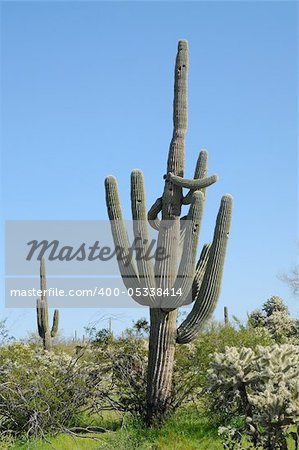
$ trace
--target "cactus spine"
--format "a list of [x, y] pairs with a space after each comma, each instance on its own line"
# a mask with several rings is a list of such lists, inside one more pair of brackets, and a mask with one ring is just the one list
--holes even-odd
[[43, 339], [43, 345], [45, 350], [50, 351], [52, 348], [52, 338], [56, 336], [58, 331], [59, 321], [59, 310], [55, 309], [54, 313], [53, 320], [52, 328], [50, 330], [49, 323], [48, 300], [47, 298], [46, 283], [45, 260], [43, 256], [40, 262], [40, 282], [41, 298], [37, 299], [37, 304], [36, 308], [37, 312], [37, 323], [39, 336]]
[[[147, 215], [143, 175], [138, 169], [133, 171], [131, 177], [131, 197], [132, 215], [134, 222], [134, 237], [139, 238], [143, 245], [144, 254], [147, 250], [148, 234], [148, 223], [159, 232], [157, 246], [165, 249], [168, 259], [156, 260], [154, 264], [149, 260], [126, 261], [129, 250], [129, 244], [121, 209], [116, 179], [109, 175], [105, 181], [107, 209], [115, 245], [123, 249], [122, 257], [118, 261], [120, 272], [127, 287], [171, 288], [175, 286], [181, 287], [182, 294], [174, 299], [151, 297], [133, 297], [139, 303], [150, 306], [150, 317], [151, 323], [149, 345], [147, 395], [147, 424], [152, 425], [163, 420], [170, 399], [175, 350], [176, 344], [187, 343], [194, 339], [204, 323], [213, 313], [219, 296], [227, 242], [230, 227], [232, 207], [232, 198], [229, 194], [222, 197], [217, 219], [212, 243], [204, 245], [197, 266], [196, 261], [197, 243], [205, 199], [205, 190], [219, 178], [215, 175], [207, 177], [207, 152], [203, 149], [199, 154], [193, 179], [184, 179], [185, 149], [185, 136], [187, 128], [187, 87], [188, 65], [188, 42], [184, 40], [178, 42], [178, 51], [176, 56], [173, 113], [173, 134], [169, 150], [163, 195], [154, 202]], [[181, 325], [177, 328], [177, 308], [185, 304], [190, 293], [195, 306]], [[188, 216], [181, 217], [181, 205], [190, 205]], [[183, 187], [189, 190], [187, 194], [183, 196]], [[185, 226], [186, 222], [192, 225], [189, 229]], [[157, 217], [161, 213], [161, 220]]]

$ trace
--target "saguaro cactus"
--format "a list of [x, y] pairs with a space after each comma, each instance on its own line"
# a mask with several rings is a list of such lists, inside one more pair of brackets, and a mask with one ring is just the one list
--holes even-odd
[[[219, 295], [228, 236], [230, 227], [232, 206], [232, 197], [228, 194], [222, 197], [217, 219], [212, 243], [204, 245], [197, 266], [196, 261], [197, 242], [204, 204], [206, 188], [218, 180], [216, 174], [207, 178], [207, 152], [203, 149], [199, 154], [193, 179], [184, 179], [185, 139], [187, 124], [187, 98], [188, 46], [187, 41], [183, 40], [178, 42], [178, 51], [176, 56], [173, 113], [173, 134], [169, 150], [163, 195], [156, 200], [147, 215], [146, 208], [143, 175], [141, 171], [135, 169], [131, 175], [131, 201], [135, 242], [139, 242], [145, 255], [149, 244], [148, 223], [159, 232], [157, 246], [164, 248], [167, 258], [156, 258], [155, 264], [150, 260], [137, 258], [136, 264], [129, 257], [129, 242], [122, 215], [116, 179], [109, 175], [105, 181], [107, 209], [115, 245], [122, 250], [122, 257], [118, 259], [119, 269], [126, 287], [135, 288], [140, 287], [144, 293], [151, 289], [156, 295], [140, 297], [136, 295], [132, 297], [139, 303], [150, 306], [150, 327], [147, 393], [147, 421], [149, 426], [164, 419], [171, 393], [173, 367], [176, 344], [184, 344], [194, 339], [204, 323], [214, 311]], [[177, 328], [177, 308], [187, 303], [190, 296], [194, 304], [192, 310], [182, 324]], [[157, 295], [158, 289], [164, 293], [168, 290], [180, 288], [180, 295], [173, 297]], [[181, 205], [190, 205], [188, 216], [181, 217]], [[183, 196], [183, 188], [190, 190]], [[158, 218], [160, 212], [162, 221]]]
[[224, 306], [224, 323], [225, 325], [229, 325], [229, 320], [228, 307], [226, 306]]
[[49, 351], [52, 347], [52, 338], [56, 336], [58, 331], [59, 321], [59, 310], [55, 309], [54, 313], [53, 320], [52, 328], [50, 330], [49, 324], [48, 301], [47, 297], [46, 284], [45, 259], [42, 256], [40, 263], [40, 283], [41, 297], [37, 300], [37, 304], [36, 308], [37, 312], [37, 323], [39, 336], [43, 339], [43, 345], [45, 350]]

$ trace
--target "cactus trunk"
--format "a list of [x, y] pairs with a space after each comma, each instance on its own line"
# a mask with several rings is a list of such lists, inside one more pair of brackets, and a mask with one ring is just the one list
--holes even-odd
[[36, 309], [37, 315], [37, 323], [39, 336], [42, 338], [44, 350], [49, 351], [52, 349], [52, 338], [56, 336], [58, 331], [59, 321], [59, 311], [57, 310], [54, 311], [53, 321], [52, 328], [49, 327], [49, 319], [48, 304], [46, 284], [45, 260], [43, 256], [40, 262], [40, 282], [41, 298], [37, 299]]
[[49, 330], [47, 330], [44, 335], [43, 338], [43, 344], [44, 350], [49, 351], [53, 350], [52, 349], [52, 341], [51, 334]]
[[[147, 386], [147, 408], [146, 419], [149, 426], [163, 422], [171, 393], [177, 331], [177, 309], [169, 312], [156, 308], [150, 310], [150, 329]], [[161, 203], [162, 207], [162, 221], [159, 232], [158, 246], [164, 246], [169, 257], [167, 261], [156, 261], [155, 273], [159, 275], [155, 285], [163, 289], [172, 287], [176, 279], [180, 234], [180, 220], [182, 201], [182, 188], [174, 185], [166, 179]], [[178, 46], [174, 75], [175, 79], [173, 113], [173, 135], [171, 140], [167, 165], [167, 173], [171, 172], [182, 177], [184, 173], [185, 145], [185, 136], [187, 128], [187, 86], [188, 64], [188, 51], [186, 41], [181, 41]], [[167, 226], [162, 226], [164, 220]], [[169, 221], [173, 222], [169, 228]]]
[[175, 352], [177, 328], [176, 322], [177, 318], [177, 310], [169, 312], [165, 312], [160, 309], [151, 309], [150, 314], [150, 321], [151, 327], [150, 331], [148, 364], [147, 385], [147, 402], [146, 421], [149, 426], [162, 423], [165, 415], [171, 394], [172, 380]]

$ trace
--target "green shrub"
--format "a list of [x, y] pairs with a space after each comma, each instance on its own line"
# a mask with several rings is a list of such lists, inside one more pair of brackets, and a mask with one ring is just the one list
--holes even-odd
[[[221, 323], [212, 322], [204, 331], [200, 333], [195, 341], [189, 344], [177, 348], [175, 368], [174, 372], [172, 401], [174, 409], [183, 404], [191, 402], [196, 404], [209, 410], [208, 406], [209, 398], [205, 393], [209, 385], [207, 378], [207, 372], [215, 352], [223, 352], [226, 346], [234, 346], [240, 348], [245, 346], [253, 349], [260, 345], [272, 345], [273, 341], [266, 330], [260, 329], [256, 329], [241, 325], [237, 326], [228, 326]], [[213, 421], [217, 421], [218, 417], [213, 414]], [[222, 417], [218, 419], [222, 421]]]
[[[121, 412], [129, 412], [139, 419], [144, 419], [146, 407], [146, 389], [148, 340], [146, 336], [148, 332], [146, 319], [141, 319], [123, 333], [122, 337], [117, 339], [110, 335], [108, 339], [96, 339], [100, 332], [95, 327], [91, 329], [89, 349], [85, 350], [85, 358], [95, 361], [106, 375], [108, 382], [102, 396], [102, 407], [109, 409], [115, 409]], [[206, 384], [207, 371], [214, 351], [224, 351], [225, 345], [246, 346], [254, 348], [258, 345], [269, 345], [273, 342], [268, 333], [264, 330], [245, 327], [239, 325], [238, 328], [213, 322], [207, 329], [202, 332], [194, 342], [183, 346], [176, 346], [176, 358], [173, 376], [173, 384], [169, 407], [169, 414], [173, 413], [176, 409], [185, 404], [197, 402], [202, 404], [205, 398], [203, 394]]]
[[8, 343], [14, 340], [14, 337], [10, 336], [9, 331], [6, 324], [7, 320], [6, 318], [2, 320], [0, 320], [0, 346], [6, 345]]
[[139, 418], [143, 418], [145, 413], [146, 385], [147, 357], [147, 342], [145, 339], [131, 335], [118, 339], [112, 339], [108, 342], [102, 343], [94, 342], [85, 356], [95, 361], [96, 363], [106, 375], [107, 382], [102, 397], [103, 402], [102, 406], [106, 409], [115, 409], [121, 412], [128, 412]]
[[100, 393], [99, 385], [102, 381], [100, 368], [96, 364], [78, 359], [63, 353], [45, 352], [25, 344], [16, 343], [0, 349], [0, 434], [9, 431], [13, 435], [17, 436], [23, 434], [38, 436], [48, 432], [55, 432], [72, 426], [81, 412], [83, 407], [87, 407], [99, 397]]

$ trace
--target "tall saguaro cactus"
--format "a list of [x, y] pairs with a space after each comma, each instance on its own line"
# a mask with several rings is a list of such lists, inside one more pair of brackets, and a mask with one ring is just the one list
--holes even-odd
[[37, 304], [36, 308], [37, 312], [37, 323], [39, 336], [43, 339], [43, 345], [45, 350], [50, 351], [52, 348], [52, 338], [56, 336], [58, 331], [59, 321], [59, 310], [55, 309], [54, 313], [53, 320], [52, 328], [50, 330], [49, 323], [48, 301], [47, 297], [46, 284], [45, 260], [42, 256], [40, 263], [40, 283], [41, 297], [37, 300]]
[[[196, 257], [199, 231], [205, 199], [206, 188], [217, 181], [217, 175], [207, 177], [207, 152], [203, 149], [199, 154], [193, 179], [184, 179], [185, 149], [185, 136], [187, 128], [187, 87], [188, 65], [188, 42], [182, 39], [178, 44], [178, 51], [176, 56], [173, 113], [173, 134], [169, 150], [163, 195], [156, 200], [147, 215], [143, 177], [142, 171], [134, 170], [131, 175], [131, 201], [135, 242], [139, 242], [145, 254], [148, 249], [149, 237], [148, 223], [158, 231], [157, 247], [164, 248], [167, 258], [156, 258], [154, 265], [151, 260], [138, 258], [136, 262], [129, 260], [129, 242], [122, 215], [116, 179], [110, 175], [105, 180], [107, 208], [115, 245], [122, 250], [122, 257], [118, 259], [119, 268], [124, 282], [127, 288], [142, 288], [142, 292], [152, 291], [156, 295], [140, 297], [136, 294], [133, 298], [139, 303], [150, 306], [150, 328], [147, 391], [147, 421], [149, 426], [164, 419], [171, 393], [173, 368], [176, 344], [188, 343], [194, 339], [204, 323], [213, 313], [219, 296], [232, 210], [232, 197], [228, 194], [222, 197], [217, 219], [212, 243], [204, 245], [196, 265]], [[177, 327], [177, 308], [189, 302], [190, 296], [194, 306], [185, 320]], [[157, 296], [158, 289], [163, 292], [180, 290], [180, 295], [171, 298], [167, 295]], [[188, 215], [181, 218], [181, 205], [190, 205]], [[186, 195], [182, 194], [184, 188], [189, 190]], [[161, 212], [161, 219], [157, 218]]]

